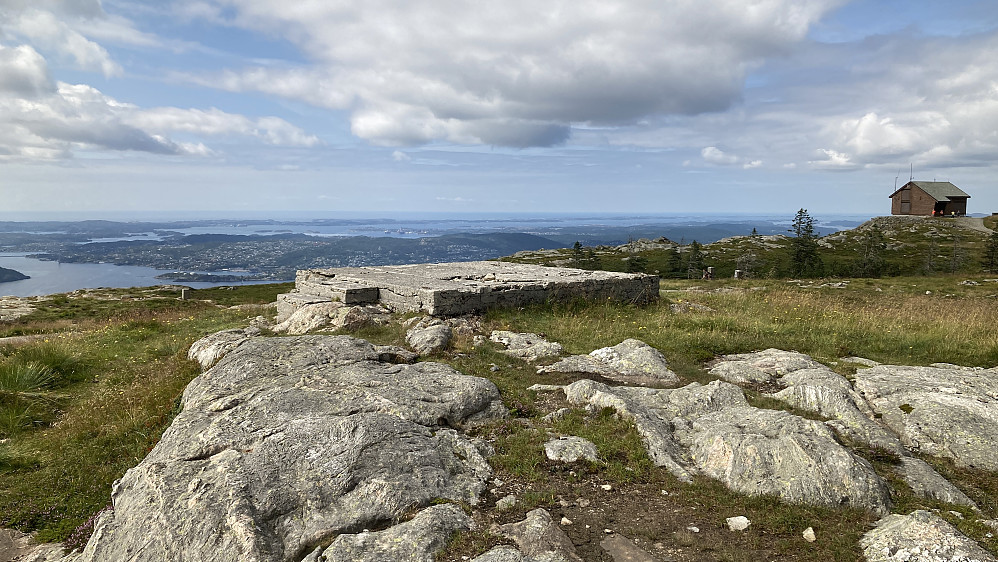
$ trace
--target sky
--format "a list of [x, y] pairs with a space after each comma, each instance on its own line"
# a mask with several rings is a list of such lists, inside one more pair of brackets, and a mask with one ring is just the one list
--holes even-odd
[[65, 213], [97, 217], [106, 212], [188, 211], [239, 212], [424, 212], [789, 213], [805, 207], [813, 214], [889, 214], [889, 195], [908, 180], [950, 181], [970, 193], [969, 213], [998, 212], [998, 5], [992, 0], [502, 0], [0, 0], [0, 214]]

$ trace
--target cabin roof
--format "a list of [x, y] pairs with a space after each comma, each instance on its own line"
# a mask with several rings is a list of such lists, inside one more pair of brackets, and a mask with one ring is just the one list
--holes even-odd
[[900, 191], [909, 185], [915, 185], [937, 201], [949, 201], [955, 198], [971, 198], [969, 195], [956, 186], [949, 182], [910, 181], [893, 193], [890, 197], [892, 197]]

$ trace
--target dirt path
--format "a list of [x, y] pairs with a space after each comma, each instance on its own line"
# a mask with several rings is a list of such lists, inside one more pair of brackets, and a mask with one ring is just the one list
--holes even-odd
[[984, 225], [983, 218], [977, 217], [962, 217], [957, 219], [960, 223], [962, 225], [970, 229], [982, 232], [986, 234], [992, 234], [993, 230], [989, 229]]

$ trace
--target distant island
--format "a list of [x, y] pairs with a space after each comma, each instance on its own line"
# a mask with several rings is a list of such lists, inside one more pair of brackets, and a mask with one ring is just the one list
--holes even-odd
[[23, 280], [31, 278], [18, 271], [11, 269], [0, 267], [0, 283], [16, 281]]

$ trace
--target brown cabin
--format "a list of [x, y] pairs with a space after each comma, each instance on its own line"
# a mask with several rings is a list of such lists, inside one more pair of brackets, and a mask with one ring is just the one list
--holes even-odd
[[910, 181], [892, 194], [892, 215], [909, 215], [938, 216], [965, 215], [967, 211], [967, 200], [970, 196], [950, 182], [942, 182]]

